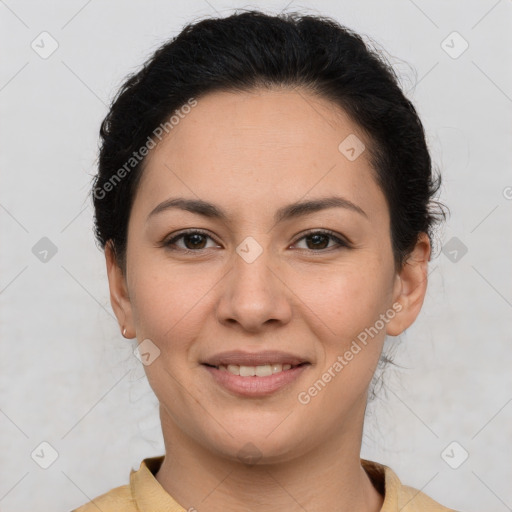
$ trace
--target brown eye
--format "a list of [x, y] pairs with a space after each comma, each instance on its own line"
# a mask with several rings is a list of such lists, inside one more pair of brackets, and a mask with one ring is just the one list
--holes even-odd
[[307, 236], [306, 239], [311, 241], [311, 246], [307, 248], [314, 249], [326, 249], [329, 243], [329, 236], [324, 234], [313, 234]]
[[[187, 249], [202, 249], [204, 245], [205, 238], [203, 234], [191, 233], [193, 234], [188, 234], [183, 236], [184, 243]], [[189, 242], [192, 247], [187, 246], [187, 241]]]
[[[349, 247], [349, 244], [329, 231], [311, 231], [299, 239], [298, 241], [302, 240], [306, 240], [306, 250], [314, 252], [318, 252], [324, 250], [339, 247]], [[329, 247], [329, 241], [331, 240], [335, 241], [335, 245]]]
[[[181, 251], [187, 253], [198, 253], [209, 248], [206, 246], [208, 238], [213, 241], [213, 238], [205, 232], [196, 230], [192, 230], [178, 234], [162, 244], [170, 250]], [[341, 248], [349, 248], [350, 244], [329, 231], [320, 231], [317, 230], [304, 234], [295, 244], [302, 240], [306, 240], [306, 246], [304, 250], [311, 252], [320, 252], [332, 249]], [[329, 245], [331, 241], [335, 241], [334, 245]], [[183, 245], [178, 244], [181, 240]]]
[[[209, 235], [201, 231], [194, 230], [192, 231], [183, 232], [167, 241], [162, 244], [172, 250], [181, 250], [187, 252], [199, 252], [202, 250], [206, 249], [205, 245], [207, 239], [213, 240]], [[177, 241], [183, 240], [184, 247], [177, 245]]]

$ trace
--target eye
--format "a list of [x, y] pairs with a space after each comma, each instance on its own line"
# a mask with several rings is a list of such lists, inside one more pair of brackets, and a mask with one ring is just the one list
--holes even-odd
[[315, 231], [311, 231], [307, 233], [299, 239], [296, 243], [301, 240], [307, 240], [311, 241], [310, 247], [307, 247], [306, 250], [313, 252], [318, 252], [323, 250], [333, 248], [328, 246], [329, 240], [333, 240], [336, 242], [334, 247], [344, 247], [349, 248], [349, 243], [336, 236], [333, 232], [326, 230], [317, 230]]
[[[172, 250], [180, 250], [186, 253], [200, 252], [209, 248], [204, 245], [207, 239], [214, 240], [209, 234], [200, 230], [188, 230], [177, 235], [162, 243], [162, 245]], [[349, 248], [350, 244], [329, 230], [313, 230], [305, 234], [292, 245], [296, 245], [300, 240], [306, 240], [307, 246], [305, 250], [311, 252], [320, 252], [327, 249], [331, 249], [334, 247], [329, 245], [329, 241], [335, 241], [334, 248]], [[184, 246], [179, 246], [177, 241], [183, 241]], [[307, 241], [311, 242], [309, 245]]]
[[178, 247], [178, 249], [188, 253], [191, 252], [198, 252], [207, 248], [204, 244], [205, 239], [209, 238], [209, 239], [213, 240], [211, 236], [210, 236], [205, 232], [197, 230], [190, 230], [181, 233], [178, 235], [164, 242], [163, 245], [171, 249], [171, 250], [175, 250], [172, 246], [176, 245], [176, 242], [183, 239], [185, 247]]

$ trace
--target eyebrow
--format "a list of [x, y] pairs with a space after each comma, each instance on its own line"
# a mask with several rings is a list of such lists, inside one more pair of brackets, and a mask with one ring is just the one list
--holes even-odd
[[[368, 219], [368, 216], [364, 210], [349, 200], [339, 196], [331, 196], [322, 198], [295, 202], [280, 208], [275, 213], [274, 220], [275, 224], [288, 220], [317, 212], [323, 210], [336, 207], [344, 208], [355, 212], [363, 216]], [[148, 215], [146, 222], [152, 217], [164, 211], [175, 208], [194, 213], [209, 218], [217, 219], [226, 222], [229, 220], [229, 215], [223, 210], [214, 204], [198, 199], [190, 199], [179, 197], [175, 198], [170, 198], [157, 205]]]

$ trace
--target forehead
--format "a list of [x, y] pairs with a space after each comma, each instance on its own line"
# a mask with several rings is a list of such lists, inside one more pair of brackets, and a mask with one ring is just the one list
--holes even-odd
[[208, 94], [197, 100], [197, 105], [186, 114], [148, 155], [137, 195], [146, 212], [170, 195], [186, 195], [228, 205], [239, 211], [251, 205], [268, 207], [275, 200], [276, 205], [293, 200], [323, 196], [338, 192], [360, 206], [371, 215], [382, 215], [385, 208], [384, 197], [374, 181], [367, 148], [355, 159], [347, 158], [344, 141], [359, 141], [368, 148], [369, 142], [360, 128], [343, 110], [331, 102], [307, 92], [295, 89], [245, 92], [217, 92]]

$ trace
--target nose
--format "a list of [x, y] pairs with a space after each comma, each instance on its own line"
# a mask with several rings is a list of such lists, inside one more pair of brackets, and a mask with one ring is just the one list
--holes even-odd
[[232, 267], [219, 285], [219, 297], [216, 314], [218, 321], [232, 328], [236, 325], [242, 331], [254, 333], [264, 331], [289, 322], [292, 316], [292, 300], [293, 294], [286, 282], [282, 270], [282, 264], [276, 264], [268, 250], [264, 250], [253, 262], [250, 258], [245, 258], [238, 253], [234, 255]]

